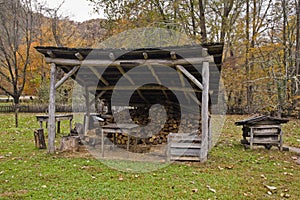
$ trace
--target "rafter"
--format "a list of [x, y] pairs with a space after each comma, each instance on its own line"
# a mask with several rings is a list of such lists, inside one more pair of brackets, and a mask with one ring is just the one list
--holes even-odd
[[203, 90], [203, 85], [189, 72], [182, 66], [181, 65], [177, 65], [176, 67], [178, 71], [182, 72], [185, 76], [193, 82], [196, 86], [202, 90]]
[[67, 79], [77, 72], [77, 71], [80, 67], [81, 66], [77, 66], [75, 67], [70, 71], [59, 81], [55, 84], [55, 89], [56, 89], [62, 85]]
[[[117, 66], [117, 68], [124, 77], [134, 86], [135, 84], [133, 80], [132, 80], [130, 76], [129, 77], [121, 66]], [[142, 98], [148, 105], [149, 103], [149, 102], [143, 95], [140, 90], [137, 90], [137, 92], [141, 99]]]
[[109, 84], [109, 83], [106, 79], [105, 80], [101, 74], [100, 76], [100, 73], [93, 67], [89, 66], [89, 69], [96, 75], [99, 80], [101, 80], [104, 85], [108, 86]]
[[[163, 85], [162, 84], [160, 80], [155, 71], [151, 65], [147, 65], [148, 68], [151, 72], [153, 76], [156, 80], [159, 85]], [[169, 98], [165, 90], [162, 90], [163, 93], [167, 100], [169, 100]]]

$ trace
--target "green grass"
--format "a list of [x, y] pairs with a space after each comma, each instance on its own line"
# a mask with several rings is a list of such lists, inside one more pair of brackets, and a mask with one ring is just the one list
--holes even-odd
[[[78, 153], [61, 153], [53, 155], [48, 155], [45, 150], [38, 150], [34, 147], [33, 130], [39, 127], [33, 114], [21, 114], [20, 128], [14, 128], [14, 119], [12, 114], [0, 114], [0, 199], [286, 199], [280, 195], [289, 194], [289, 199], [298, 199], [300, 195], [300, 166], [295, 164], [292, 158], [296, 154], [289, 152], [279, 152], [275, 147], [269, 151], [262, 148], [251, 150], [245, 150], [239, 143], [241, 136], [241, 127], [235, 127], [234, 122], [247, 116], [227, 116], [222, 135], [217, 144], [210, 154], [208, 162], [204, 164], [196, 163], [174, 163], [158, 170], [146, 173], [129, 173], [113, 170], [91, 156], [84, 157]], [[300, 125], [298, 120], [293, 120], [284, 126], [285, 138], [285, 144], [299, 147]], [[274, 186], [278, 189], [267, 195], [268, 190], [265, 185]], [[62, 122], [62, 130], [68, 131], [68, 122]], [[120, 161], [120, 165], [129, 163]], [[134, 165], [144, 165], [138, 162]]]

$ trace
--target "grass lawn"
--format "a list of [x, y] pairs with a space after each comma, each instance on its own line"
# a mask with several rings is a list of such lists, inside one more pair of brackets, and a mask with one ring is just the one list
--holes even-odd
[[[14, 121], [13, 114], [0, 114], [0, 199], [172, 199], [295, 199], [299, 199], [300, 193], [300, 166], [295, 163], [292, 157], [297, 155], [290, 152], [279, 152], [276, 147], [266, 151], [263, 147], [252, 150], [245, 150], [239, 143], [241, 136], [241, 127], [236, 127], [233, 122], [245, 118], [245, 116], [227, 116], [221, 137], [215, 148], [211, 151], [208, 162], [204, 164], [196, 163], [174, 163], [158, 170], [146, 173], [129, 173], [113, 170], [91, 156], [83, 156], [78, 153], [71, 154], [61, 153], [53, 155], [48, 155], [45, 150], [38, 150], [34, 147], [33, 130], [39, 127], [33, 114], [20, 114], [20, 128], [14, 128]], [[283, 127], [285, 144], [300, 147], [300, 120], [293, 120]], [[63, 130], [68, 130], [68, 123], [62, 122]], [[137, 165], [144, 165], [141, 163], [133, 163]]]

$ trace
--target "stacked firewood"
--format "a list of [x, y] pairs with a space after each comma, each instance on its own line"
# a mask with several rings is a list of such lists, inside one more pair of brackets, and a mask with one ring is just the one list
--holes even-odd
[[[165, 106], [165, 110], [154, 110], [156, 115], [149, 116], [149, 108], [145, 107], [137, 109], [130, 110], [130, 116], [131, 120], [122, 117], [122, 115], [126, 116], [125, 111], [118, 113], [118, 118], [117, 123], [135, 123], [140, 126], [137, 132], [131, 135], [130, 144], [136, 144], [155, 145], [165, 143], [167, 142], [167, 138], [169, 133], [178, 133], [176, 132], [185, 133], [189, 133], [196, 132], [201, 135], [201, 123], [200, 114], [194, 114], [190, 113], [186, 114], [181, 114], [176, 107], [170, 106]], [[116, 136], [116, 144], [123, 145], [127, 144], [128, 138], [127, 134], [117, 133]], [[113, 137], [110, 137], [111, 141], [113, 141]]]

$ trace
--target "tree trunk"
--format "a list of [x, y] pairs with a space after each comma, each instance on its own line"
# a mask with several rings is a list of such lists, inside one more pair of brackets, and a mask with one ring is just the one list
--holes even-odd
[[207, 42], [207, 35], [206, 26], [205, 11], [205, 7], [204, 2], [203, 0], [199, 0], [199, 4], [200, 20], [201, 36], [201, 42], [202, 44], [206, 44]]
[[[298, 0], [297, 5], [296, 11], [297, 15], [296, 32], [296, 77], [299, 77], [300, 73], [300, 0]], [[296, 88], [299, 88], [299, 85], [297, 79], [294, 82], [295, 94], [297, 97], [300, 96], [300, 90]], [[298, 107], [300, 99], [298, 97], [295, 104], [295, 107]]]
[[226, 30], [228, 29], [228, 25], [227, 21], [230, 13], [233, 7], [233, 0], [229, 0], [231, 1], [225, 1], [224, 4], [224, 10], [222, 18], [221, 31], [220, 41], [223, 42], [224, 42], [226, 34]]
[[252, 106], [251, 101], [252, 92], [250, 82], [249, 84], [250, 77], [250, 73], [249, 58], [250, 34], [250, 4], [249, 0], [247, 0], [246, 5], [246, 40], [246, 59], [245, 63], [246, 73], [246, 77], [247, 83], [246, 81], [247, 95], [247, 112], [249, 113], [251, 109]]
[[14, 99], [15, 113], [14, 111], [15, 119], [15, 127], [18, 128], [19, 124], [18, 115], [20, 106], [19, 103], [19, 97], [15, 96]]

